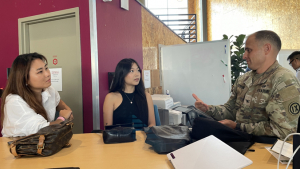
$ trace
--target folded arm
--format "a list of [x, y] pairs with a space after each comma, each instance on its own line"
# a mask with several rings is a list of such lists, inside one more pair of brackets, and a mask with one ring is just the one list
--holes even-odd
[[[287, 84], [283, 82], [287, 86], [278, 88], [276, 88], [271, 97], [266, 107], [266, 111], [268, 114], [270, 121], [263, 121], [256, 123], [251, 123], [247, 124], [241, 123], [241, 129], [251, 134], [258, 135], [276, 136], [283, 140], [287, 135], [291, 133], [296, 132], [298, 119], [300, 110], [300, 102], [299, 85], [291, 84]], [[282, 84], [278, 86], [283, 86]]]
[[31, 109], [25, 101], [20, 99], [17, 99], [6, 102], [5, 107], [5, 114], [4, 119], [3, 130], [2, 132], [4, 137], [8, 137], [27, 136], [36, 133], [38, 130], [44, 127], [49, 126], [50, 123], [42, 116], [38, 114], [32, 109]]

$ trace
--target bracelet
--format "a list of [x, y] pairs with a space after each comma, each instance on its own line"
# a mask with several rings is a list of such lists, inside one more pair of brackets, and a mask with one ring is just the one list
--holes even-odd
[[65, 121], [65, 118], [61, 116], [57, 118], [57, 119], [63, 120], [61, 121]]

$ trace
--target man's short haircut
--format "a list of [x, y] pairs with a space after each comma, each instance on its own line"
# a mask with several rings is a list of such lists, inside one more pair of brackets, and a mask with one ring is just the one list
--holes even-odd
[[[300, 57], [300, 52], [300, 51], [294, 51], [293, 53], [288, 56], [287, 60], [293, 59], [295, 56], [299, 55], [298, 57]], [[300, 59], [300, 58], [297, 58], [299, 59]]]
[[268, 41], [276, 47], [279, 52], [281, 49], [281, 40], [279, 36], [274, 32], [269, 30], [261, 30], [263, 31], [259, 31], [255, 33], [254, 32], [255, 38], [256, 40], [261, 41]]

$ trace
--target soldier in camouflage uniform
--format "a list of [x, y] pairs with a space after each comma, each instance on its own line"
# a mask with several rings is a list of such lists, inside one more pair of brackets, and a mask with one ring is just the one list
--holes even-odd
[[249, 68], [253, 70], [246, 73], [237, 79], [233, 88], [231, 97], [226, 104], [217, 106], [207, 105], [194, 94], [193, 95], [196, 100], [195, 106], [209, 115], [213, 117], [221, 123], [231, 128], [246, 132], [258, 136], [276, 136], [281, 139], [284, 139], [290, 133], [296, 132], [300, 108], [300, 85], [298, 80], [288, 69], [284, 68], [276, 61], [276, 57], [281, 47], [281, 42], [279, 36], [275, 33], [271, 31], [260, 31], [253, 34], [248, 37], [245, 46], [245, 52], [243, 58], [247, 61]]

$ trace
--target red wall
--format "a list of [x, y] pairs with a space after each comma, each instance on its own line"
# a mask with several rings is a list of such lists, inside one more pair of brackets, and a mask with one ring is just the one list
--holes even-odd
[[[77, 7], [79, 7], [80, 13], [81, 44], [82, 64], [82, 81], [85, 83], [82, 83], [83, 90], [83, 100], [84, 124], [90, 124], [92, 121], [92, 105], [91, 72], [91, 65], [90, 42], [89, 12], [89, 0], [1, 0], [0, 9], [0, 77], [0, 88], [5, 87], [7, 79], [6, 76], [6, 68], [11, 67], [13, 60], [17, 57], [19, 53], [18, 36], [18, 18], [20, 18], [61, 10]], [[92, 126], [84, 126], [84, 132], [88, 132], [92, 131]]]
[[136, 60], [141, 68], [143, 67], [142, 37], [141, 7], [139, 3], [133, 0], [129, 0], [129, 11], [120, 8], [120, 0], [114, 0], [111, 2], [103, 2], [102, 0], [98, 0], [96, 5], [97, 13], [97, 26], [98, 40], [99, 74], [99, 90], [101, 129], [103, 129], [103, 104], [105, 97], [108, 92], [108, 72], [114, 72], [116, 66], [119, 61], [124, 58], [132, 58]]

